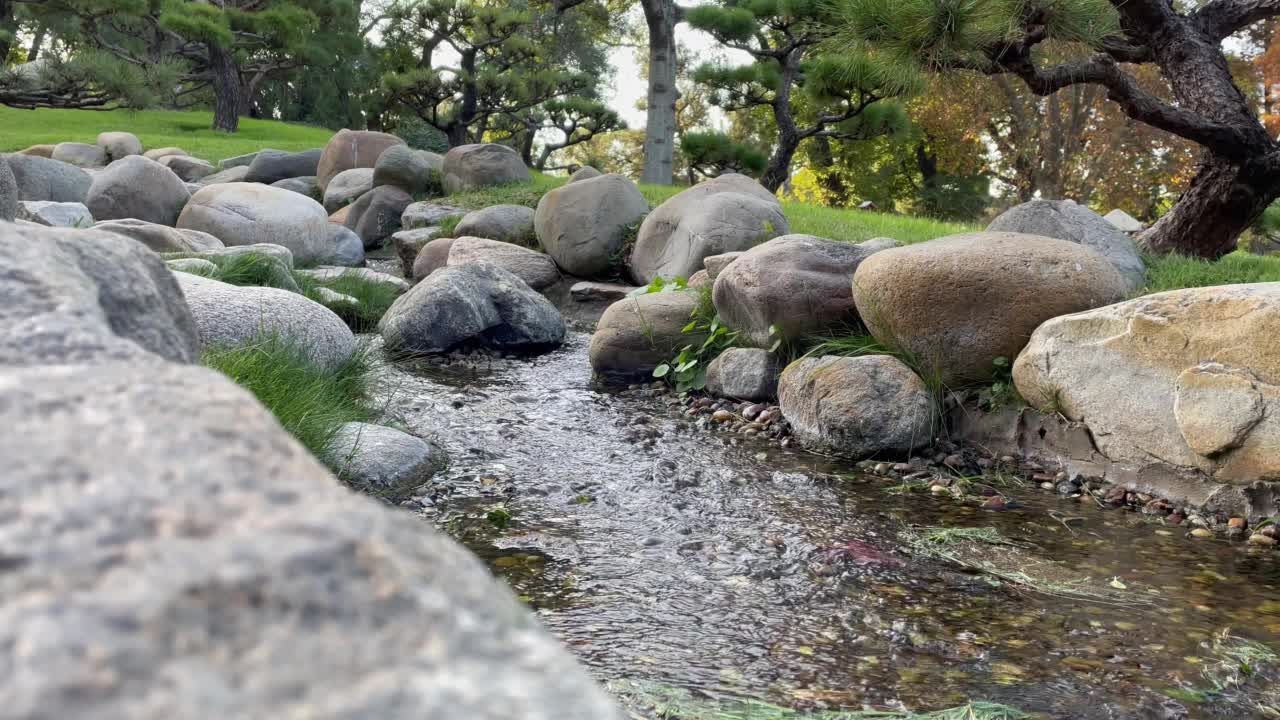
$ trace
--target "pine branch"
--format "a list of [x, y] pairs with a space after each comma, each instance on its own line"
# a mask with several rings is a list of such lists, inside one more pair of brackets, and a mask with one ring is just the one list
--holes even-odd
[[1213, 0], [1191, 16], [1205, 34], [1217, 43], [1259, 21], [1274, 17], [1280, 16], [1280, 0]]

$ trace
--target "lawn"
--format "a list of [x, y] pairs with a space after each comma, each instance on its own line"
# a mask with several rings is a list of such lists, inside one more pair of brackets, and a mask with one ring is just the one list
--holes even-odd
[[243, 118], [240, 123], [240, 131], [232, 135], [211, 130], [212, 112], [146, 111], [131, 112], [122, 110], [105, 112], [54, 109], [26, 110], [0, 107], [0, 152], [13, 152], [33, 145], [66, 142], [94, 143], [99, 133], [105, 131], [128, 131], [137, 135], [147, 149], [171, 146], [180, 147], [192, 155], [216, 163], [223, 159], [268, 148], [293, 151], [324, 147], [334, 131], [317, 127]]

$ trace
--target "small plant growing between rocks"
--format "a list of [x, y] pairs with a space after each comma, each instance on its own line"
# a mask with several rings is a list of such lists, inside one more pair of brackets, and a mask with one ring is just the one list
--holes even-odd
[[995, 411], [1008, 407], [1024, 404], [1022, 399], [1017, 390], [1012, 377], [1012, 364], [1008, 357], [996, 357], [993, 363], [993, 381], [991, 385], [980, 392], [979, 401], [984, 408], [991, 411]]
[[[692, 313], [692, 320], [682, 328], [682, 333], [706, 336], [704, 342], [688, 344], [682, 347], [674, 359], [656, 366], [653, 372], [654, 378], [665, 379], [673, 384], [678, 392], [685, 392], [705, 389], [707, 368], [716, 357], [736, 343], [738, 333], [723, 325], [712, 303], [710, 287], [699, 288], [700, 297], [698, 305]], [[662, 279], [657, 278], [645, 290], [655, 287]], [[682, 278], [676, 278], [683, 288], [687, 288], [687, 282]], [[664, 284], [651, 291], [664, 292], [667, 285]]]

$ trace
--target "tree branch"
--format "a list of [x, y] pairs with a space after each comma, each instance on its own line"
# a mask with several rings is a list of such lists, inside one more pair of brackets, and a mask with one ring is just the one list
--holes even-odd
[[1280, 0], [1213, 0], [1192, 15], [1192, 19], [1199, 25], [1200, 29], [1212, 39], [1217, 42], [1259, 21], [1280, 15]]

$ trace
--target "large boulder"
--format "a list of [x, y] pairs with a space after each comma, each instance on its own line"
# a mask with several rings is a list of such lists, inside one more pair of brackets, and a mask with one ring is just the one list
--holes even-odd
[[778, 384], [779, 404], [795, 435], [805, 447], [856, 458], [905, 454], [932, 441], [936, 414], [935, 401], [924, 382], [900, 360], [887, 354], [855, 357], [806, 357], [794, 362], [783, 371]]
[[535, 290], [546, 289], [560, 280], [560, 274], [554, 262], [548, 255], [509, 243], [481, 238], [459, 236], [450, 245], [446, 266], [454, 266], [472, 263], [490, 263], [514, 274]]
[[376, 162], [373, 175], [373, 186], [392, 185], [398, 187], [412, 194], [424, 192], [434, 186], [438, 187], [438, 175], [438, 170], [434, 169], [426, 154], [412, 149], [405, 145], [392, 145], [385, 150]]
[[186, 151], [181, 148], [169, 146], [167, 147], [157, 148], [149, 150], [143, 153], [143, 156], [152, 160], [158, 161], [164, 157], [174, 155], [189, 155]]
[[14, 221], [17, 212], [18, 194], [17, 183], [4, 156], [0, 155], [0, 221]]
[[180, 272], [177, 276], [196, 323], [203, 346], [207, 348], [235, 348], [249, 346], [269, 340], [279, 341], [310, 357], [318, 366], [333, 370], [348, 362], [357, 349], [355, 337], [342, 319], [325, 307], [295, 292], [271, 287], [239, 286]]
[[753, 180], [740, 175], [731, 174], [715, 178], [680, 193], [666, 201], [647, 216], [641, 225], [630, 260], [632, 278], [639, 284], [647, 284], [657, 277], [689, 277], [702, 268], [706, 257], [734, 251], [743, 251], [789, 232], [789, 225], [777, 198]]
[[536, 234], [543, 247], [567, 273], [581, 277], [601, 277], [616, 269], [623, 261], [626, 240], [649, 211], [648, 203], [633, 182], [619, 174], [600, 175], [596, 177], [573, 179], [570, 183], [547, 192], [539, 201], [534, 219]]
[[502, 351], [537, 352], [562, 344], [566, 329], [561, 315], [549, 301], [511, 273], [488, 263], [467, 263], [434, 272], [395, 302], [382, 318], [379, 329], [387, 349], [394, 353], [440, 353], [462, 345], [473, 344]]
[[335, 134], [324, 148], [315, 172], [321, 189], [326, 191], [331, 180], [341, 172], [354, 168], [374, 168], [378, 159], [385, 150], [391, 146], [405, 144], [403, 140], [393, 135], [371, 131], [354, 131], [344, 129]]
[[529, 181], [530, 177], [529, 171], [516, 151], [506, 146], [492, 143], [483, 143], [458, 146], [450, 149], [445, 156], [443, 166], [443, 187], [449, 194], [477, 188]]
[[87, 228], [94, 224], [94, 219], [87, 207], [79, 203], [63, 203], [36, 201], [20, 201], [16, 218], [37, 224], [54, 227]]
[[317, 149], [295, 152], [267, 149], [256, 153], [250, 163], [244, 181], [249, 182], [257, 182], [265, 184], [272, 184], [285, 179], [312, 176], [316, 176], [323, 149]]
[[1127, 288], [1131, 291], [1141, 288], [1146, 281], [1146, 268], [1134, 243], [1129, 237], [1104, 218], [1088, 208], [1071, 201], [1034, 200], [1014, 207], [995, 218], [988, 227], [988, 231], [1011, 232], [1056, 238], [1080, 244], [1096, 250], [1110, 261], [1126, 280]]
[[210, 185], [238, 182], [244, 182], [249, 170], [248, 166], [241, 165], [232, 167], [204, 176], [197, 181], [197, 184], [202, 187]]
[[374, 170], [370, 168], [353, 168], [342, 172], [331, 179], [323, 194], [323, 205], [326, 211], [331, 214], [349, 205], [373, 188], [373, 176]]
[[328, 244], [328, 253], [324, 262], [329, 264], [350, 267], [359, 267], [365, 263], [365, 253], [364, 244], [360, 237], [353, 231], [343, 226], [330, 224], [330, 228]]
[[320, 198], [317, 180], [315, 176], [308, 177], [298, 177], [288, 178], [271, 183], [272, 186], [284, 189], [315, 199]]
[[175, 224], [191, 196], [182, 180], [169, 169], [158, 163], [141, 156], [129, 156], [115, 162], [94, 176], [85, 203], [97, 220], [109, 220], [130, 218], [170, 226]]
[[534, 222], [535, 213], [533, 209], [522, 205], [503, 204], [488, 207], [467, 213], [457, 224], [453, 233], [455, 237], [469, 236], [528, 246], [535, 245]]
[[1032, 405], [1086, 423], [1098, 449], [1110, 460], [1136, 466], [1158, 463], [1195, 471], [1224, 483], [1245, 484], [1260, 480], [1280, 480], [1280, 353], [1276, 353], [1276, 338], [1280, 336], [1280, 282], [1174, 290], [1049, 320], [1038, 327], [1013, 366], [1013, 378], [1021, 395]]
[[178, 220], [177, 226], [182, 229], [200, 230], [212, 234], [228, 246], [272, 243], [287, 247], [293, 254], [295, 261], [302, 265], [327, 263], [335, 256], [345, 235], [342, 227], [330, 224], [322, 206], [312, 199], [284, 189], [253, 183], [228, 183], [205, 187], [193, 195]]
[[454, 239], [441, 237], [431, 240], [423, 245], [413, 262], [411, 272], [409, 276], [415, 283], [420, 281], [438, 270], [447, 266], [449, 257]]
[[582, 166], [573, 172], [568, 178], [567, 183], [572, 183], [595, 178], [602, 176], [601, 172], [595, 168], [590, 166]]
[[589, 359], [595, 373], [608, 380], [631, 380], [651, 377], [652, 371], [659, 365], [672, 359], [683, 346], [705, 342], [705, 335], [698, 333], [686, 333], [682, 330], [690, 322], [699, 302], [699, 293], [692, 291], [675, 291], [643, 294], [626, 298], [609, 306], [598, 322], [589, 346]]
[[52, 154], [52, 159], [80, 167], [88, 168], [101, 167], [107, 164], [108, 160], [107, 151], [95, 144], [65, 142], [56, 145]]
[[781, 368], [776, 357], [766, 350], [758, 348], [731, 347], [722, 352], [707, 366], [706, 391], [713, 395], [744, 400], [770, 400], [776, 397], [778, 380]]
[[874, 253], [859, 265], [853, 280], [853, 297], [862, 322], [882, 345], [910, 353], [923, 371], [948, 385], [990, 381], [996, 358], [1015, 359], [1037, 326], [1051, 318], [1112, 303], [1124, 298], [1129, 285], [1105, 257], [1084, 245], [1046, 237], [994, 232], [981, 232], [954, 236]]
[[157, 253], [180, 252], [204, 252], [221, 249], [225, 246], [219, 239], [205, 232], [179, 229], [135, 219], [100, 221], [94, 225], [94, 229], [112, 233], [135, 239]]
[[[131, 239], [95, 230], [72, 230], [0, 223], [0, 296], [6, 300], [0, 304], [0, 367], [31, 366], [161, 357], [176, 362], [196, 362], [200, 349], [196, 328], [178, 285], [159, 257]], [[12, 474], [17, 471], [11, 464], [0, 478], [34, 477]], [[6, 453], [9, 463], [19, 459]], [[12, 596], [0, 591], [0, 598]]]
[[126, 132], [102, 132], [96, 138], [97, 145], [103, 149], [109, 162], [133, 155], [141, 155], [143, 151], [143, 144], [136, 135]]
[[713, 297], [717, 311], [727, 326], [739, 331], [741, 338], [758, 347], [770, 347], [778, 340], [789, 341], [828, 331], [841, 331], [856, 325], [858, 318], [852, 295], [852, 278], [858, 266], [874, 253], [897, 245], [892, 240], [873, 240], [858, 244], [836, 242], [808, 235], [794, 234], [779, 237], [750, 249], [719, 270], [713, 286]]
[[403, 275], [407, 278], [412, 278], [414, 263], [423, 247], [429, 242], [443, 235], [443, 228], [435, 227], [410, 230], [402, 230], [391, 235], [392, 246], [397, 257], [400, 261]]
[[285, 269], [294, 269], [294, 261], [292, 252], [287, 247], [268, 243], [237, 246], [207, 249], [196, 251], [180, 251], [183, 256], [211, 260], [215, 262], [245, 255], [257, 255], [280, 263]]
[[365, 249], [374, 249], [382, 246], [386, 239], [401, 228], [401, 217], [406, 208], [412, 203], [412, 197], [400, 187], [386, 185], [376, 187], [361, 197], [349, 207], [344, 225], [353, 231], [361, 238]]
[[393, 428], [363, 422], [349, 422], [340, 427], [328, 447], [331, 460], [339, 477], [359, 490], [394, 502], [405, 499], [446, 465], [447, 457], [440, 448], [420, 438]]
[[219, 171], [224, 171], [236, 167], [247, 167], [251, 165], [253, 161], [257, 156], [259, 152], [252, 152], [224, 159], [219, 162], [217, 166]]
[[194, 183], [214, 173], [215, 169], [212, 164], [204, 160], [188, 156], [174, 155], [162, 157], [158, 162], [170, 170], [183, 181]]
[[448, 218], [466, 216], [467, 210], [443, 203], [432, 201], [420, 201], [412, 204], [406, 208], [401, 217], [402, 227], [407, 230], [425, 228], [437, 225]]
[[1107, 213], [1104, 217], [1111, 225], [1122, 232], [1131, 234], [1142, 231], [1145, 227], [1142, 223], [1130, 215], [1122, 209], [1116, 208]]
[[311, 269], [302, 269], [295, 272], [299, 275], [323, 283], [329, 283], [345, 278], [354, 278], [370, 283], [384, 285], [399, 292], [408, 291], [411, 286], [406, 280], [368, 268], [357, 268], [338, 266], [322, 266]]
[[17, 185], [19, 200], [85, 203], [92, 181], [88, 173], [71, 164], [37, 156], [19, 155], [7, 155], [6, 159]]
[[28, 147], [22, 150], [17, 151], [17, 154], [47, 158], [52, 158], [52, 153], [56, 145], [52, 144], [36, 144]]

